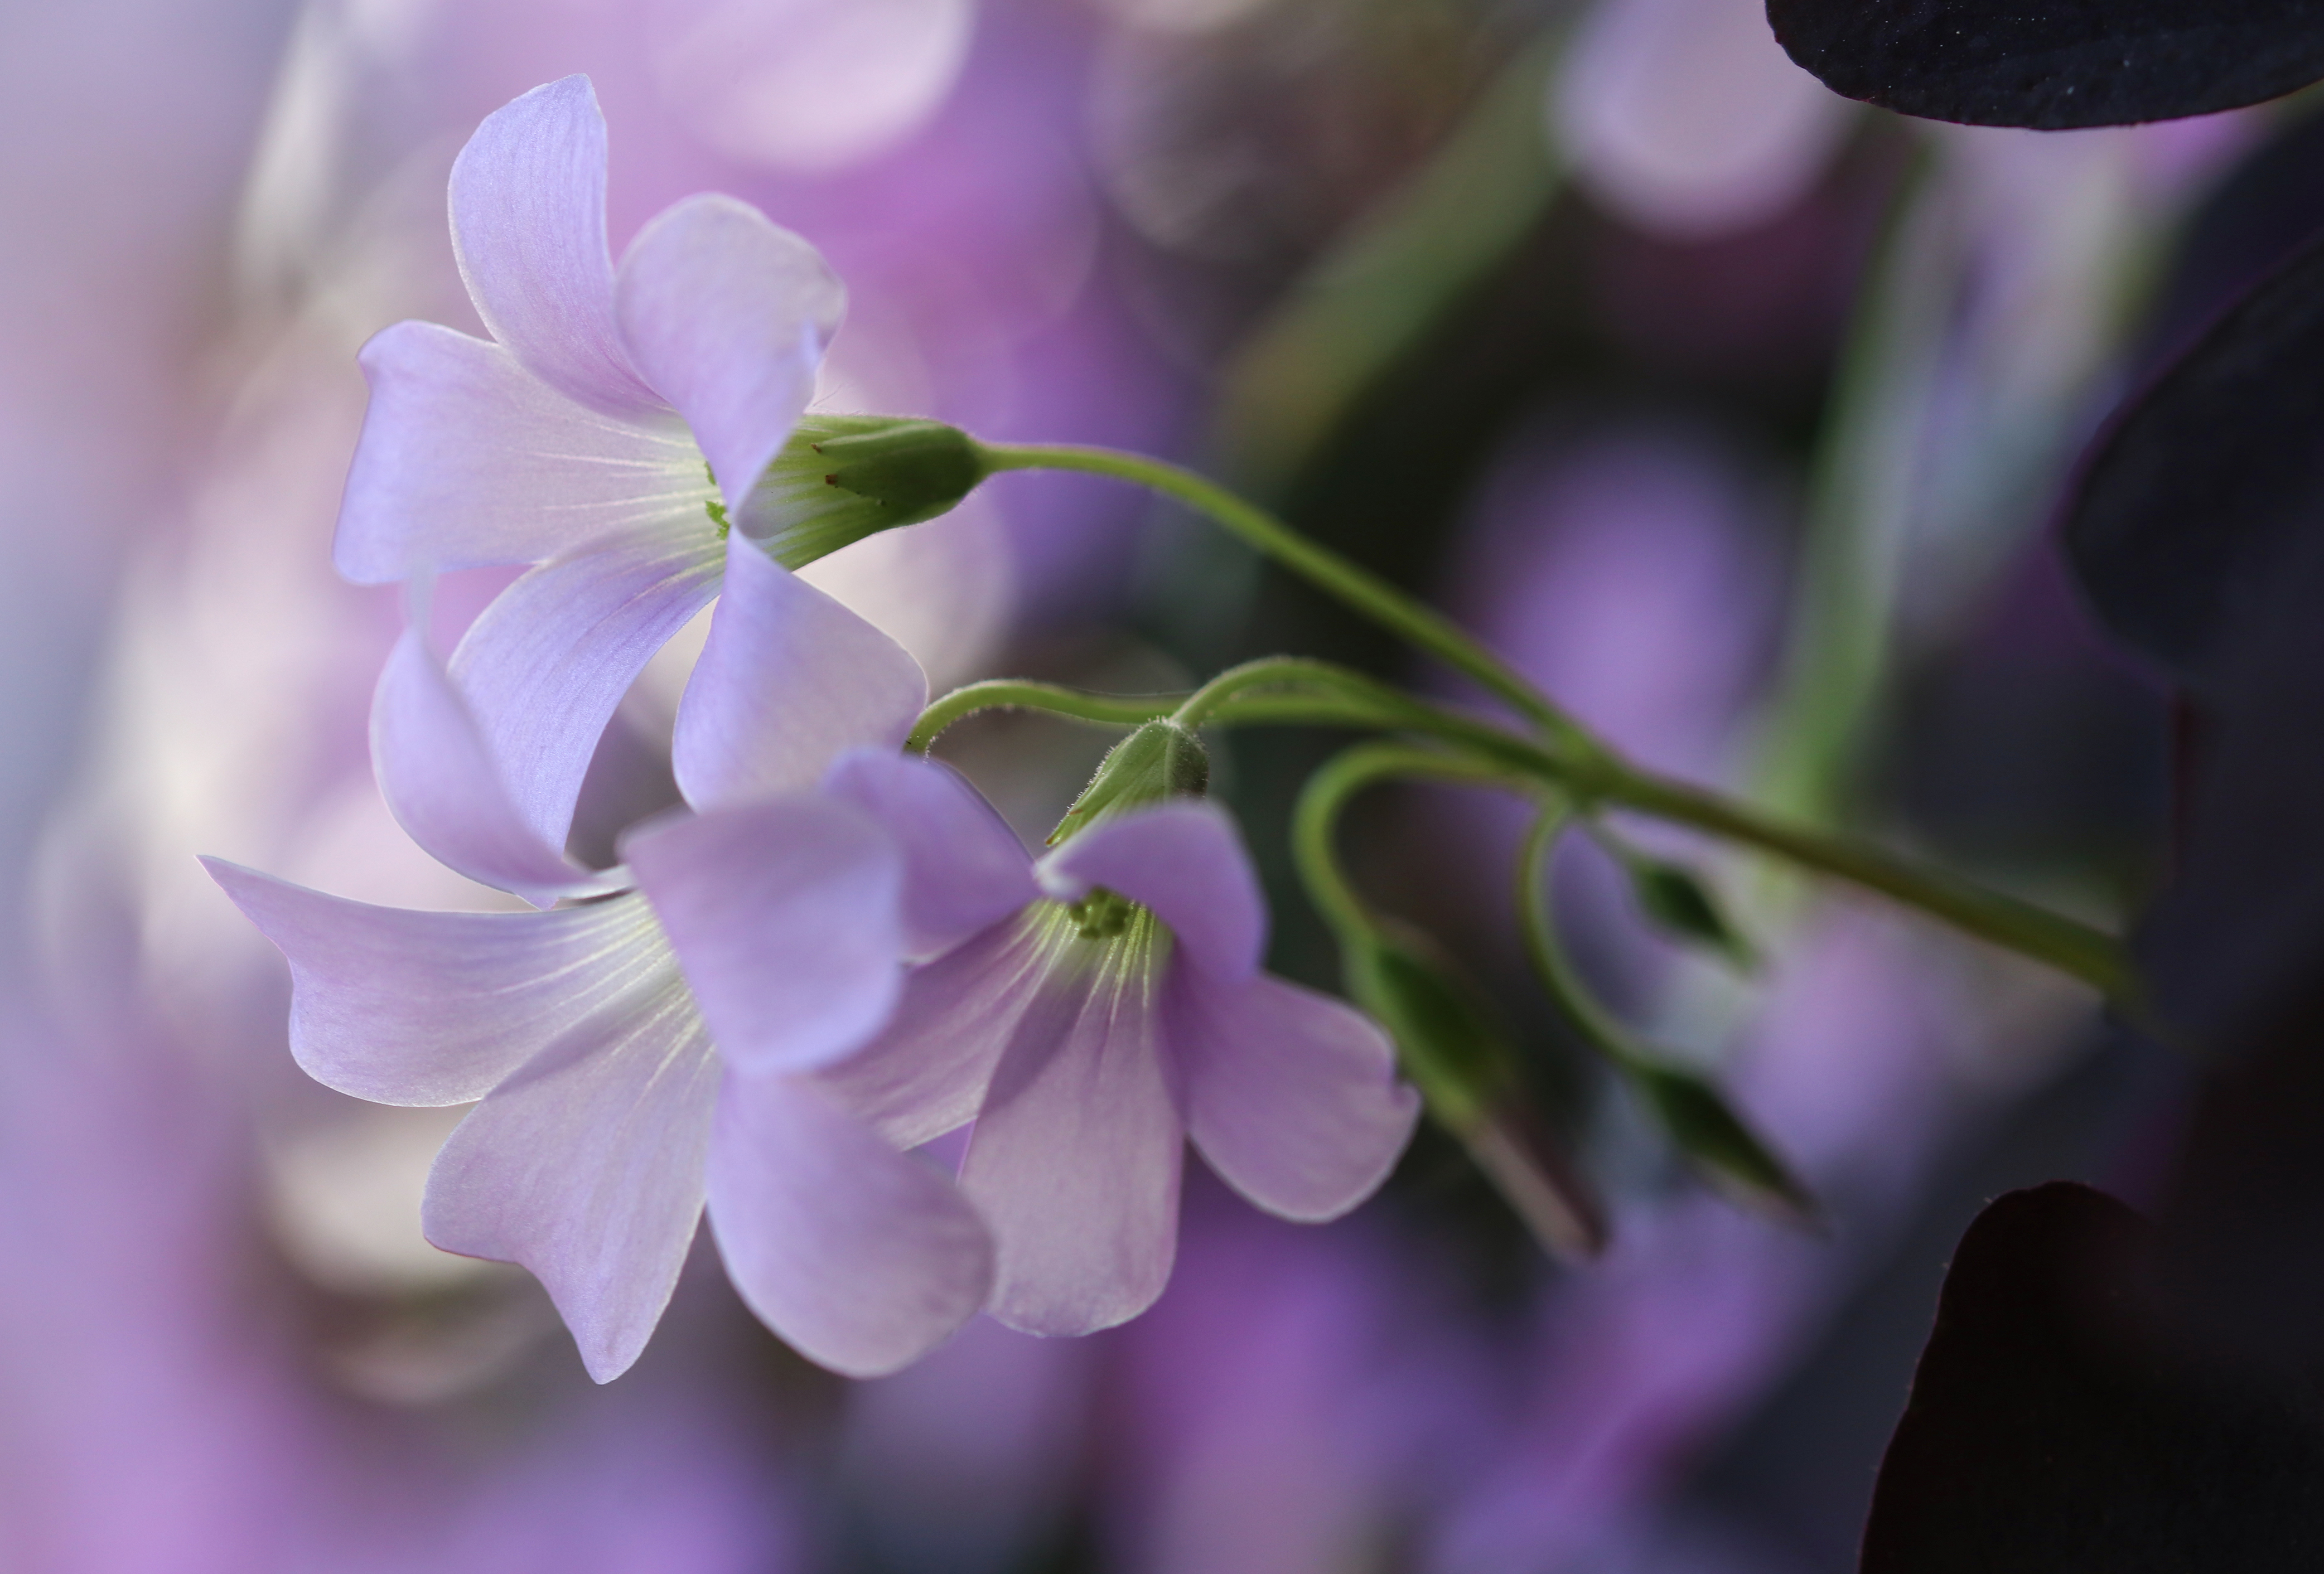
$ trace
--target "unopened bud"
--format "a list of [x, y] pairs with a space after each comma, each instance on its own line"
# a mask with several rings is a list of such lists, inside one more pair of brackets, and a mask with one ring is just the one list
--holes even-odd
[[1607, 1234], [1603, 1210], [1593, 1192], [1532, 1106], [1509, 1045], [1470, 990], [1450, 973], [1448, 964], [1424, 957], [1418, 945], [1375, 935], [1350, 952], [1349, 983], [1360, 1004], [1387, 1028], [1397, 1049], [1401, 1067], [1421, 1092], [1431, 1117], [1459, 1141], [1546, 1251], [1565, 1259], [1593, 1256], [1603, 1247]]

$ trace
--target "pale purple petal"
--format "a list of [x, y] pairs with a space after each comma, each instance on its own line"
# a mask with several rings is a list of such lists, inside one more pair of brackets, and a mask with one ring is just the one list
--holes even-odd
[[667, 951], [643, 899], [633, 896], [536, 914], [437, 913], [380, 907], [317, 893], [217, 859], [203, 864], [237, 906], [283, 953], [292, 972], [290, 1046], [301, 1069], [327, 1086], [362, 1099], [396, 1105], [442, 1106], [479, 1099], [532, 1055], [616, 1001], [667, 961]]
[[844, 756], [824, 779], [824, 792], [866, 809], [897, 840], [905, 858], [904, 908], [909, 955], [933, 957], [1038, 898], [1029, 859], [1013, 831], [977, 790], [945, 764], [890, 751], [859, 750]]
[[832, 1370], [860, 1378], [886, 1375], [920, 1358], [982, 1307], [992, 1283], [992, 1245], [982, 1222], [954, 1185], [933, 1169], [891, 1148], [825, 1093], [803, 1079], [782, 1076], [745, 1077], [730, 1072], [724, 1081], [708, 1159], [708, 1216], [734, 1286], [761, 1320], [801, 1353]]
[[370, 741], [383, 796], [399, 822], [421, 847], [455, 870], [546, 907], [561, 897], [618, 888], [618, 879], [581, 870], [540, 837], [519, 813], [504, 778], [490, 756], [474, 718], [416, 630], [408, 630], [392, 653], [374, 695]]
[[635, 414], [662, 408], [631, 363], [615, 322], [613, 269], [605, 231], [606, 130], [588, 78], [576, 74], [533, 89], [486, 117], [455, 161], [448, 187], [452, 241], [462, 276], [484, 324], [529, 371], [570, 398], [611, 414]]
[[1277, 1215], [1306, 1222], [1333, 1219], [1356, 1206], [1384, 1180], [1411, 1136], [1420, 1108], [1416, 1092], [1397, 1080], [1391, 1041], [1368, 1018], [1344, 1003], [1263, 974], [1232, 983], [1179, 967], [1168, 985], [1167, 1035], [1185, 1092], [1189, 1134], [1212, 1167], [1250, 1201]]
[[816, 1081], [896, 1147], [913, 1147], [964, 1124], [974, 1116], [1003, 1053], [1067, 933], [1036, 913], [998, 924], [933, 962], [909, 970], [889, 1026], [866, 1047], [815, 1074]]
[[1208, 972], [1228, 980], [1254, 975], [1266, 942], [1267, 913], [1258, 880], [1231, 816], [1212, 803], [1183, 801], [1106, 819], [1078, 833], [1040, 861], [1036, 869], [1044, 889], [1062, 900], [1077, 900], [1094, 886], [1105, 888], [1148, 907], [1171, 929], [1190, 960]]
[[591, 1377], [601, 1383], [618, 1376], [637, 1358], [669, 1299], [701, 1213], [706, 1154], [720, 1072], [718, 1060], [674, 964], [665, 963], [659, 988], [632, 999], [625, 1015], [597, 1019], [569, 1033], [498, 1086], [456, 1128], [434, 1162], [422, 1209], [427, 1238], [446, 1251], [522, 1264], [540, 1278], [571, 1330]]
[[996, 1284], [990, 1310], [996, 1319], [1023, 1332], [1076, 1336], [1122, 1322], [1146, 1310], [1166, 1286], [1175, 1255], [1184, 1134], [1164, 1056], [1157, 971], [1135, 954], [1125, 965], [1100, 966], [1093, 959], [1048, 970], [1011, 1036], [976, 1121], [962, 1171], [962, 1186], [992, 1230], [998, 1250]]
[[897, 999], [902, 977], [901, 858], [891, 838], [864, 813], [843, 803], [803, 796], [707, 813], [651, 829], [624, 842], [623, 858], [659, 916], [724, 1057], [751, 1073], [798, 1071], [822, 1064], [859, 1046], [883, 1025]]
[[844, 309], [844, 289], [812, 245], [734, 198], [706, 193], [682, 200], [652, 219], [632, 243], [619, 267], [614, 292], [618, 322], [633, 363], [647, 382], [682, 413], [718, 478], [729, 507], [738, 510], [791, 431], [814, 392], [817, 365]]
[[544, 843], [562, 849], [569, 832], [576, 801], [598, 741], [616, 706], [647, 661], [719, 592], [723, 557], [706, 519], [701, 529], [622, 539], [575, 552], [525, 573], [475, 620], [455, 651], [448, 667], [522, 820]]
[[927, 679], [914, 658], [869, 622], [770, 559], [737, 532], [728, 541], [724, 590], [705, 647], [682, 697], [672, 745], [675, 778], [690, 803], [702, 809], [814, 787], [839, 755], [854, 747], [899, 748], [927, 701]]
[[526, 372], [504, 348], [428, 322], [404, 321], [380, 332], [358, 354], [372, 394], [345, 490], [333, 550], [338, 572], [357, 584], [389, 583], [420, 573], [546, 559], [585, 543], [637, 534], [661, 536], [682, 525], [710, 530], [706, 503], [715, 499], [700, 455], [680, 420], [666, 411], [657, 419], [619, 419], [576, 404]]

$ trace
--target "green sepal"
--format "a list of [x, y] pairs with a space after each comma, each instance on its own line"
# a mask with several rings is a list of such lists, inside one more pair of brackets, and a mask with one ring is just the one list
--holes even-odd
[[1629, 1080], [1677, 1146], [1714, 1181], [1747, 1201], [1791, 1223], [1813, 1228], [1822, 1217], [1816, 1200], [1769, 1146], [1752, 1131], [1717, 1089], [1698, 1074], [1674, 1067], [1633, 1063], [1625, 1069]]
[[1087, 786], [1047, 840], [1054, 846], [1104, 816], [1159, 803], [1176, 796], [1201, 797], [1208, 791], [1210, 770], [1207, 753], [1195, 732], [1165, 717], [1146, 722], [1108, 752]]
[[[740, 519], [752, 538], [778, 562], [794, 570], [872, 534], [939, 517], [960, 503], [990, 473], [981, 449], [964, 432], [943, 423], [912, 418], [813, 413], [804, 418], [753, 489]], [[724, 526], [726, 511], [712, 505], [713, 520]]]
[[825, 483], [876, 507], [890, 528], [938, 517], [958, 504], [988, 474], [981, 448], [964, 433], [950, 425], [924, 419], [825, 417], [817, 424], [827, 428], [844, 421], [866, 425], [811, 438], [808, 446], [824, 467]]

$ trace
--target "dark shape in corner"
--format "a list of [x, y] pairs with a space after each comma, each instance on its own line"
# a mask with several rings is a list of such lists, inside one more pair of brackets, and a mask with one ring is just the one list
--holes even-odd
[[1963, 1237], [1943, 1284], [1932, 1333], [1878, 1476], [1861, 1557], [1860, 1574], [2260, 1574], [2324, 1568], [2324, 1437], [2314, 1385], [2246, 1386], [2153, 1338], [2145, 1290], [2155, 1231], [2126, 1205], [2084, 1185], [2055, 1183], [2005, 1195], [1983, 1210]]
[[2310, 241], [2273, 271], [2118, 412], [2091, 451], [2064, 519], [2064, 538], [2071, 561], [2098, 612], [2114, 634], [2200, 691], [2209, 689], [2225, 648], [2260, 601], [2271, 595], [2300, 541], [2324, 524], [2324, 241]]
[[1768, 21], [1792, 59], [1839, 94], [1913, 115], [1951, 122], [2057, 130], [2186, 117], [2258, 103], [2324, 78], [2324, 0], [1768, 0]]

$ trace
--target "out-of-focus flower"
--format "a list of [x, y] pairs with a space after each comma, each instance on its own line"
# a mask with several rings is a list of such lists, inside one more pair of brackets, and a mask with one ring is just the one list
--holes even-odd
[[[972, 937], [911, 974], [889, 1031], [824, 1078], [898, 1143], [916, 1146], [975, 1118], [960, 1180], [996, 1238], [995, 1317], [1023, 1332], [1084, 1334], [1137, 1316], [1163, 1291], [1175, 1256], [1182, 1150], [1188, 1137], [1234, 1189], [1265, 1210], [1301, 1221], [1335, 1218], [1371, 1193], [1404, 1146], [1418, 1113], [1417, 1096], [1397, 1081], [1393, 1049], [1375, 1026], [1343, 1004], [1259, 972], [1267, 916], [1255, 878], [1229, 817], [1210, 805], [1182, 800], [1107, 815], [1030, 866], [997, 815], [943, 821], [943, 842], [997, 870], [1013, 866], [1021, 899]], [[937, 827], [934, 815], [904, 802], [891, 781], [864, 778], [856, 791], [887, 797], [890, 822]]]
[[915, 131], [941, 103], [961, 72], [976, 16], [976, 0], [659, 0], [655, 74], [674, 110], [706, 143], [734, 157], [802, 170], [837, 169], [877, 154]]
[[[832, 745], [898, 742], [926, 695], [917, 664], [862, 621], [737, 540], [725, 605], [698, 668], [724, 704], [697, 708], [676, 741], [678, 776], [691, 784], [698, 816], [643, 830], [623, 847], [636, 890], [533, 915], [418, 913], [341, 901], [218, 862], [212, 872], [293, 966], [292, 1052], [318, 1082], [376, 1102], [436, 1106], [484, 1100], [447, 1142], [430, 1175], [423, 1219], [432, 1241], [466, 1255], [521, 1262], [548, 1286], [595, 1378], [609, 1381], [636, 1359], [668, 1301], [706, 1201], [734, 1283], [761, 1318], [813, 1358], [851, 1374], [887, 1372], [914, 1360], [979, 1308], [991, 1282], [990, 1243], [973, 1212], [939, 1175], [889, 1147], [802, 1074], [846, 1054], [879, 1030], [895, 999], [908, 922], [902, 860], [894, 840], [860, 809], [825, 795], [762, 793], [771, 769], [825, 764]], [[530, 835], [484, 753], [479, 731], [414, 630], [392, 656], [375, 714], [383, 787], [428, 849], [477, 877], [521, 887], [538, 901], [628, 882], [619, 872], [559, 886], [555, 851]]]
[[1702, 239], [1748, 228], [1775, 216], [1803, 195], [1821, 171], [1849, 123], [1851, 107], [1789, 60], [1773, 37], [1757, 0], [1602, 0], [1582, 26], [1555, 83], [1550, 105], [1551, 130], [1590, 192], [1623, 218], [1650, 232], [1682, 239]]

